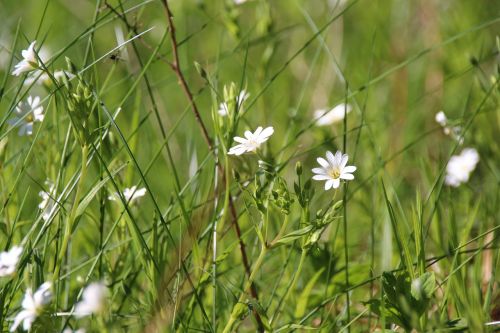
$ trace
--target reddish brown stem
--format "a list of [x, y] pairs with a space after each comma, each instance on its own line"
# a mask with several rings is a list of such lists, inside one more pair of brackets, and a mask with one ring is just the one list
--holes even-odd
[[[167, 0], [162, 0], [163, 6], [165, 10], [168, 22], [170, 38], [173, 56], [173, 60], [170, 64], [170, 66], [177, 76], [179, 83], [190, 104], [191, 108], [198, 123], [202, 131], [203, 136], [210, 151], [211, 151], [215, 154], [214, 146], [207, 129], [200, 115], [199, 111], [180, 67], [175, 26], [173, 22], [173, 16]], [[232, 220], [238, 240], [243, 263], [247, 277], [251, 274], [250, 266], [246, 252], [244, 243], [241, 236], [241, 230], [238, 221], [238, 216], [231, 196], [229, 199], [229, 204]], [[228, 181], [225, 176], [224, 168], [220, 163], [216, 162], [218, 170], [222, 177], [224, 184]], [[263, 324], [259, 315], [255, 310], [254, 314], [258, 324], [259, 332], [264, 332]], [[258, 300], [258, 295], [256, 287], [253, 282], [250, 289], [251, 291], [252, 297]]]

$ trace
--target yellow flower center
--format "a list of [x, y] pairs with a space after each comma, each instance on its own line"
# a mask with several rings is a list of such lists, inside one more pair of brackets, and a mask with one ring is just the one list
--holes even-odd
[[340, 177], [340, 170], [336, 168], [333, 168], [328, 171], [328, 174], [331, 178], [336, 179]]

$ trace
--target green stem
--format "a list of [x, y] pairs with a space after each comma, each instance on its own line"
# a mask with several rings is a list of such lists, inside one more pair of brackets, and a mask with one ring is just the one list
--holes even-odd
[[[302, 250], [300, 260], [296, 271], [291, 282], [286, 291], [286, 292], [281, 301], [280, 304], [285, 304], [286, 301], [292, 290], [294, 290], [298, 278], [301, 274], [302, 268], [303, 270], [303, 265], [305, 261], [306, 255], [308, 251], [306, 248], [302, 248]], [[270, 322], [272, 325], [272, 322], [276, 321], [279, 315], [280, 308], [279, 306]]]
[[[350, 314], [350, 310], [349, 279], [349, 272], [348, 265], [349, 261], [348, 252], [348, 237], [347, 218], [346, 199], [347, 187], [344, 182], [343, 205], [343, 209], [344, 243], [345, 265], [345, 273], [346, 295], [346, 302], [347, 318], [347, 322], [350, 322], [351, 318]], [[350, 326], [347, 327], [348, 332], [350, 332]]]
[[242, 303], [247, 292], [250, 288], [254, 280], [256, 275], [260, 268], [263, 262], [265, 255], [267, 252], [267, 246], [263, 245], [259, 256], [250, 275], [249, 279], [248, 279], [240, 296], [237, 303], [234, 305], [232, 310], [231, 315], [222, 333], [229, 333], [236, 320], [238, 319], [237, 312], [237, 307], [236, 305]]
[[59, 278], [60, 269], [63, 263], [63, 260], [67, 250], [68, 245], [75, 219], [79, 201], [82, 194], [83, 189], [83, 185], [87, 170], [87, 166], [88, 156], [89, 150], [87, 145], [83, 145], [81, 150], [82, 154], [81, 169], [80, 177], [78, 182], [75, 196], [70, 213], [67, 219], [61, 248], [59, 252], [59, 257], [56, 263], [56, 266], [54, 272], [54, 278]]

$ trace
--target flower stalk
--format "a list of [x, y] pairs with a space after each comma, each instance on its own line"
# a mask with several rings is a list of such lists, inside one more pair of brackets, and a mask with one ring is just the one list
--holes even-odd
[[77, 208], [83, 191], [83, 186], [87, 172], [87, 166], [89, 151], [89, 146], [85, 144], [81, 146], [81, 168], [80, 177], [78, 181], [75, 197], [70, 212], [66, 221], [62, 244], [59, 253], [59, 257], [56, 263], [54, 274], [55, 278], [59, 277], [61, 267], [68, 247], [69, 241], [76, 217]]
[[230, 317], [222, 333], [227, 333], [231, 332], [232, 327], [238, 318], [240, 313], [238, 305], [243, 303], [245, 296], [251, 287], [256, 275], [263, 263], [263, 261], [268, 249], [266, 245], [263, 243], [260, 254], [256, 261], [249, 278], [246, 282], [242, 292], [237, 302], [233, 307]]

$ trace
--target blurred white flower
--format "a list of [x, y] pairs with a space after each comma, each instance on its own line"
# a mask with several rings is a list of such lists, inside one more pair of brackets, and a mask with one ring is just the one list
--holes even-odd
[[223, 102], [219, 104], [219, 108], [218, 111], [219, 115], [223, 116], [227, 116], [229, 113], [229, 108], [226, 102]]
[[255, 152], [259, 148], [262, 143], [266, 142], [269, 138], [274, 132], [273, 127], [268, 127], [264, 129], [260, 126], [259, 126], [254, 133], [247, 130], [244, 134], [245, 138], [239, 137], [234, 137], [234, 141], [238, 142], [239, 144], [231, 148], [228, 153], [230, 155], [241, 155], [247, 152]]
[[19, 126], [18, 136], [22, 136], [27, 135], [32, 135], [34, 122], [42, 122], [44, 118], [43, 110], [43, 106], [40, 105], [40, 97], [36, 96], [36, 97], [29, 96], [26, 102], [20, 101], [16, 107], [16, 114], [13, 118], [8, 121], [9, 124], [15, 126]]
[[448, 124], [448, 120], [444, 112], [440, 111], [435, 115], [435, 119], [438, 124], [443, 128], [443, 131], [445, 135], [449, 136], [455, 140], [460, 144], [463, 144], [464, 138], [463, 139], [462, 128], [459, 126], [452, 126]]
[[321, 126], [325, 126], [333, 124], [338, 122], [344, 119], [345, 115], [352, 111], [352, 106], [349, 104], [345, 104], [343, 103], [336, 106], [329, 111], [325, 109], [319, 109], [314, 112], [314, 118], [316, 121], [316, 125]]
[[462, 151], [460, 155], [455, 155], [451, 157], [446, 167], [446, 172], [445, 181], [446, 185], [457, 187], [462, 183], [466, 183], [469, 179], [471, 173], [475, 168], [479, 160], [479, 155], [476, 149], [472, 148], [467, 148]]
[[[48, 74], [40, 70], [36, 70], [27, 77], [24, 81], [24, 85], [31, 85], [34, 83], [41, 85], [50, 86], [54, 83]], [[53, 73], [53, 77], [58, 83], [62, 83], [64, 76], [67, 76], [70, 80], [75, 77], [75, 75], [67, 71], [62, 70], [58, 70]]]
[[12, 275], [15, 273], [17, 265], [23, 250], [23, 248], [19, 246], [14, 246], [8, 251], [0, 252], [0, 277], [3, 277]]
[[21, 305], [23, 309], [15, 316], [14, 322], [10, 329], [11, 332], [14, 332], [21, 323], [23, 323], [23, 330], [27, 331], [31, 329], [32, 324], [35, 320], [42, 312], [44, 307], [49, 304], [52, 299], [52, 292], [51, 290], [52, 286], [51, 282], [44, 282], [33, 295], [31, 288], [27, 289], [23, 300]]
[[56, 206], [55, 196], [56, 194], [55, 189], [55, 185], [50, 181], [48, 180], [44, 183], [48, 186], [48, 191], [41, 191], [40, 190], [39, 195], [42, 199], [42, 200], [38, 206], [39, 208], [42, 212], [42, 217], [44, 221], [47, 221], [50, 217], [52, 215], [53, 211]]
[[443, 127], [445, 127], [447, 124], [447, 118], [444, 112], [443, 111], [439, 111], [435, 116], [435, 121], [440, 125]]
[[233, 0], [234, 2], [234, 4], [239, 5], [244, 3], [250, 0]]
[[19, 76], [22, 73], [31, 71], [39, 67], [37, 58], [35, 53], [34, 48], [36, 41], [34, 41], [29, 45], [28, 49], [22, 51], [22, 55], [23, 59], [17, 64], [16, 63], [15, 68], [11, 75]]
[[92, 314], [98, 314], [103, 312], [105, 308], [107, 297], [108, 299], [109, 293], [107, 286], [102, 282], [95, 282], [88, 285], [83, 291], [82, 298], [80, 302], [75, 305], [74, 314], [77, 317], [81, 317], [88, 316]]
[[[240, 110], [244, 102], [249, 98], [250, 94], [245, 91], [247, 90], [241, 90], [241, 91], [237, 97], [236, 100], [238, 110]], [[229, 113], [229, 107], [227, 101], [225, 102], [220, 103], [218, 113], [222, 116], [227, 116]]]
[[325, 190], [328, 190], [332, 188], [338, 188], [340, 185], [340, 179], [349, 180], [354, 179], [354, 175], [351, 174], [356, 171], [357, 168], [354, 166], [347, 166], [348, 156], [347, 154], [343, 154], [338, 150], [335, 155], [331, 152], [327, 150], [326, 156], [326, 160], [320, 157], [316, 159], [321, 166], [320, 168], [313, 168], [312, 171], [315, 174], [312, 179], [320, 181], [325, 180]]
[[[123, 196], [127, 202], [131, 202], [138, 199], [138, 198], [143, 197], [146, 193], [146, 189], [144, 188], [137, 189], [136, 185], [131, 187], [132, 188], [125, 188], [123, 192]], [[120, 201], [120, 197], [119, 193], [114, 192], [116, 193], [114, 193], [108, 197], [108, 200], [115, 201]]]

